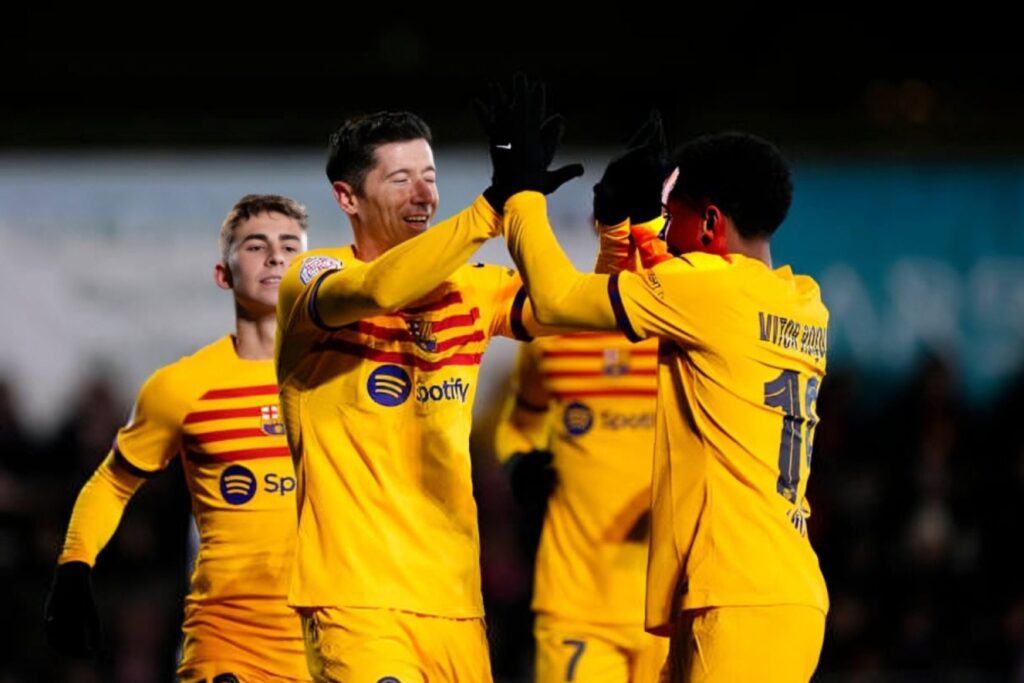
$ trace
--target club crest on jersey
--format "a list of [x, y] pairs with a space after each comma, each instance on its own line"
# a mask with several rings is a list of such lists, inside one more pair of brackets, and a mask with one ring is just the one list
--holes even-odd
[[342, 262], [336, 258], [325, 256], [312, 256], [304, 259], [302, 263], [299, 275], [301, 281], [303, 285], [307, 284], [319, 273], [329, 270], [340, 270], [342, 267]]
[[407, 320], [408, 328], [414, 340], [418, 347], [427, 352], [436, 352], [437, 348], [437, 339], [432, 330], [432, 321], [417, 319]]
[[604, 349], [602, 363], [602, 371], [604, 375], [617, 376], [629, 374], [629, 367], [630, 355], [628, 350], [622, 349]]
[[563, 424], [571, 436], [581, 436], [586, 433], [592, 428], [594, 421], [594, 415], [592, 410], [586, 405], [580, 402], [572, 402], [566, 406], [563, 415]]
[[265, 434], [270, 436], [281, 435], [285, 433], [285, 426], [279, 415], [279, 410], [277, 405], [267, 405], [260, 408], [261, 429]]
[[225, 501], [232, 505], [241, 505], [252, 499], [256, 492], [257, 482], [255, 475], [248, 468], [236, 464], [225, 468], [220, 477], [220, 491]]
[[397, 365], [383, 365], [374, 370], [367, 379], [367, 390], [372, 400], [381, 405], [388, 407], [398, 406], [406, 401], [412, 391], [412, 381], [405, 369]]

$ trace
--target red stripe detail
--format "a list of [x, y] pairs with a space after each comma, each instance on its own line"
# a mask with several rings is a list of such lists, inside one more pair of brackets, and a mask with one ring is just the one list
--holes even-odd
[[186, 440], [193, 443], [208, 443], [233, 439], [256, 437], [264, 437], [269, 436], [259, 428], [249, 428], [247, 429], [237, 429], [216, 431], [198, 434], [187, 434]]
[[453, 327], [471, 327], [480, 316], [479, 309], [475, 306], [466, 314], [453, 315], [432, 323], [431, 327], [433, 332], [440, 332]]
[[264, 385], [210, 390], [203, 395], [199, 400], [209, 400], [253, 396], [272, 395], [276, 396], [278, 393], [278, 386], [273, 384], [271, 385]]
[[256, 449], [249, 449], [216, 453], [201, 453], [194, 451], [188, 451], [187, 455], [189, 459], [197, 463], [231, 462], [236, 461], [272, 458], [277, 457], [290, 457], [290, 452], [287, 446]]
[[610, 378], [620, 378], [640, 376], [657, 376], [657, 368], [651, 368], [649, 369], [633, 369], [626, 373], [618, 374], [612, 374], [606, 373], [602, 370], [565, 370], [545, 372], [543, 374], [545, 378], [563, 378], [586, 377], [606, 376]]
[[657, 397], [657, 389], [608, 389], [606, 390], [592, 390], [561, 392], [554, 392], [556, 397], [560, 400], [576, 398], [599, 397], [621, 397], [625, 396], [640, 397]]
[[387, 352], [337, 339], [330, 339], [316, 345], [313, 351], [334, 351], [382, 363], [391, 363], [409, 366], [426, 371], [430, 371], [451, 365], [462, 366], [479, 365], [482, 359], [482, 353], [470, 354], [454, 354], [445, 358], [434, 361], [427, 360], [410, 353], [398, 352]]
[[184, 419], [183, 424], [189, 424], [214, 420], [256, 416], [258, 417], [262, 414], [259, 406], [251, 407], [227, 409], [204, 411], [200, 411], [187, 414]]
[[[580, 358], [603, 357], [605, 350], [545, 350], [541, 353], [544, 358]], [[658, 353], [657, 349], [634, 349], [630, 348], [626, 350], [631, 357], [656, 357]]]
[[439, 353], [454, 347], [460, 346], [467, 343], [485, 341], [484, 333], [480, 330], [476, 330], [470, 334], [450, 338], [438, 343], [435, 352]]
[[410, 332], [406, 329], [385, 327], [364, 321], [359, 321], [358, 323], [348, 328], [360, 333], [376, 338], [387, 341], [400, 341], [413, 342], [414, 340]]
[[404, 309], [400, 312], [415, 315], [432, 311], [439, 310], [454, 304], [461, 303], [463, 300], [460, 292], [454, 291], [446, 294], [438, 301], [421, 306]]

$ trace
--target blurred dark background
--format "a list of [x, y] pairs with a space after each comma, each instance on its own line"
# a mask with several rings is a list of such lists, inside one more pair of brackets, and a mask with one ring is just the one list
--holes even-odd
[[[5, 46], [0, 64], [0, 155], [148, 149], [184, 154], [222, 150], [321, 150], [328, 132], [347, 114], [384, 108], [413, 109], [430, 121], [439, 145], [480, 144], [468, 101], [488, 80], [522, 70], [549, 83], [551, 100], [569, 121], [567, 146], [612, 148], [622, 143], [651, 106], [661, 107], [675, 141], [710, 129], [745, 128], [771, 138], [795, 158], [875, 165], [972, 163], [1019, 167], [1024, 161], [1024, 78], [1016, 52], [900, 50], [900, 30], [883, 26], [839, 38], [827, 29], [849, 18], [805, 17], [803, 27], [767, 30], [749, 14], [712, 25], [685, 15], [665, 17], [654, 30], [622, 15], [617, 33], [591, 31], [586, 25], [553, 28], [541, 17], [525, 16], [434, 32], [415, 20], [398, 20], [372, 30], [340, 10], [302, 17], [249, 16], [243, 26], [207, 27], [193, 44], [184, 34], [173, 50], [174, 28], [202, 24], [197, 15], [145, 20], [160, 36], [149, 44], [139, 26], [132, 30], [141, 49], [101, 51], [107, 34], [37, 44], [31, 37], [45, 30], [49, 15], [40, 12]], [[982, 401], [963, 389], [961, 356], [922, 351], [903, 373], [883, 373], [852, 358], [835, 362], [822, 389], [811, 486], [811, 531], [833, 599], [817, 681], [1024, 681], [1024, 581], [1016, 551], [1024, 508], [1024, 437], [1015, 422], [1024, 412], [1024, 373], [1002, 375]], [[76, 491], [103, 457], [132, 399], [101, 375], [80, 385], [69, 405], [53, 406], [60, 425], [40, 434], [24, 426], [17, 397], [32, 389], [0, 380], [0, 610], [0, 681], [170, 681], [186, 581], [187, 495], [175, 470], [143, 488], [99, 563], [96, 588], [111, 648], [98, 668], [71, 663], [46, 650], [41, 639], [42, 600]], [[515, 509], [489, 451], [491, 415], [482, 418], [474, 438], [475, 477], [481, 516], [484, 579], [496, 680], [526, 680], [531, 660], [529, 601], [532, 523]], [[1024, 202], [1018, 187], [1007, 201]], [[74, 23], [60, 16], [63, 32]]]

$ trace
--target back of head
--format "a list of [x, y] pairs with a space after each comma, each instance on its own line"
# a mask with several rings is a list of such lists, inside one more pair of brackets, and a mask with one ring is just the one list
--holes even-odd
[[777, 148], [765, 139], [739, 131], [700, 136], [682, 145], [674, 154], [672, 165], [679, 169], [678, 179], [671, 191], [671, 196], [694, 202], [707, 201], [715, 205], [732, 220], [738, 232], [745, 238], [770, 238], [785, 218], [791, 204], [793, 188], [790, 167]]
[[265, 213], [277, 213], [296, 221], [304, 233], [308, 227], [308, 214], [305, 206], [288, 197], [272, 194], [249, 194], [242, 197], [230, 210], [221, 225], [219, 236], [219, 243], [222, 260], [226, 263], [228, 259], [228, 255], [238, 226], [253, 217]]
[[431, 140], [431, 132], [427, 124], [418, 116], [410, 112], [398, 112], [382, 111], [347, 119], [330, 137], [326, 173], [331, 183], [342, 181], [348, 183], [357, 193], [361, 193], [366, 174], [374, 167], [376, 148], [384, 144], [419, 139]]

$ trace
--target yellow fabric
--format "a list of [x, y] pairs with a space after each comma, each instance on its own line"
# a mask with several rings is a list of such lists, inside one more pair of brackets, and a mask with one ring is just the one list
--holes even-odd
[[656, 681], [666, 662], [669, 649], [669, 640], [646, 633], [640, 625], [610, 625], [595, 623], [591, 620], [584, 622], [576, 622], [540, 613], [536, 619], [534, 630], [536, 643], [536, 683], [561, 683], [569, 681], [584, 683], [647, 683]]
[[[407, 282], [405, 262], [420, 259], [432, 263], [429, 295], [395, 313], [382, 312], [342, 326], [326, 325], [317, 312], [330, 295], [317, 291], [318, 283], [344, 280], [346, 271], [376, 266], [358, 263], [351, 247], [313, 251], [293, 263], [281, 284], [277, 361], [286, 425], [299, 476], [299, 534], [296, 565], [291, 577], [289, 601], [293, 606], [370, 607], [398, 609], [425, 614], [458, 618], [482, 616], [476, 505], [473, 500], [468, 445], [479, 364], [492, 335], [514, 336], [525, 300], [520, 280], [510, 269], [482, 265], [455, 267], [456, 248], [447, 250], [443, 262], [432, 246], [429, 254], [410, 253], [390, 270], [397, 291], [425, 286], [418, 270], [416, 282]], [[309, 277], [311, 258], [339, 264], [341, 269]], [[496, 228], [498, 217], [478, 211], [465, 220], [489, 220], [486, 231]], [[337, 304], [335, 321], [349, 319]]]
[[60, 564], [73, 561], [80, 561], [93, 566], [100, 551], [107, 544], [117, 528], [127, 503], [145, 480], [129, 473], [125, 468], [117, 466], [114, 455], [110, 453], [82, 488], [75, 502], [65, 539], [63, 550], [58, 560]]
[[717, 607], [680, 613], [672, 640], [670, 659], [664, 680], [677, 683], [807, 683], [816, 669], [824, 637], [825, 615], [818, 609], [806, 606], [774, 605], [754, 607]]
[[483, 619], [451, 619], [392, 610], [352, 608], [318, 608], [303, 611], [302, 621], [311, 672], [317, 682], [374, 683], [491, 683], [488, 644]]
[[[294, 472], [283, 432], [272, 360], [240, 360], [231, 337], [227, 336], [154, 373], [141, 388], [130, 422], [117, 433], [113, 453], [137, 473], [156, 473], [180, 455], [201, 542], [185, 603], [184, 636], [187, 645], [182, 667], [194, 664], [194, 657], [205, 657], [208, 643], [219, 660], [248, 662], [283, 677], [307, 678], [299, 621], [284, 601], [295, 536]], [[101, 544], [78, 536], [73, 546], [66, 546], [62, 560]]]
[[595, 228], [597, 232], [600, 246], [594, 269], [595, 273], [613, 273], [625, 270], [635, 269], [636, 256], [635, 249], [630, 240], [630, 223], [625, 219], [621, 224], [609, 226], [595, 221]]
[[550, 325], [576, 324], [595, 329], [612, 329], [616, 318], [625, 333], [638, 337], [660, 336], [659, 395], [653, 485], [652, 533], [647, 585], [647, 629], [666, 633], [677, 609], [729, 605], [797, 604], [827, 610], [828, 600], [818, 561], [806, 535], [806, 520], [810, 512], [805, 495], [810, 466], [817, 389], [824, 374], [828, 316], [816, 283], [810, 277], [794, 275], [788, 267], [772, 270], [759, 261], [734, 254], [727, 258], [692, 253], [640, 274], [626, 272], [612, 277], [578, 274], [556, 243], [547, 224], [542, 195], [522, 192], [507, 203], [504, 224], [511, 254], [521, 268], [539, 319]]
[[549, 500], [536, 561], [533, 610], [583, 622], [642, 626], [655, 420], [657, 349], [656, 339], [634, 345], [619, 333], [584, 333], [540, 339], [519, 349], [519, 386], [534, 386], [534, 401], [539, 386], [548, 417], [520, 410], [514, 415], [541, 420], [548, 430], [547, 446], [553, 452], [558, 484]]

